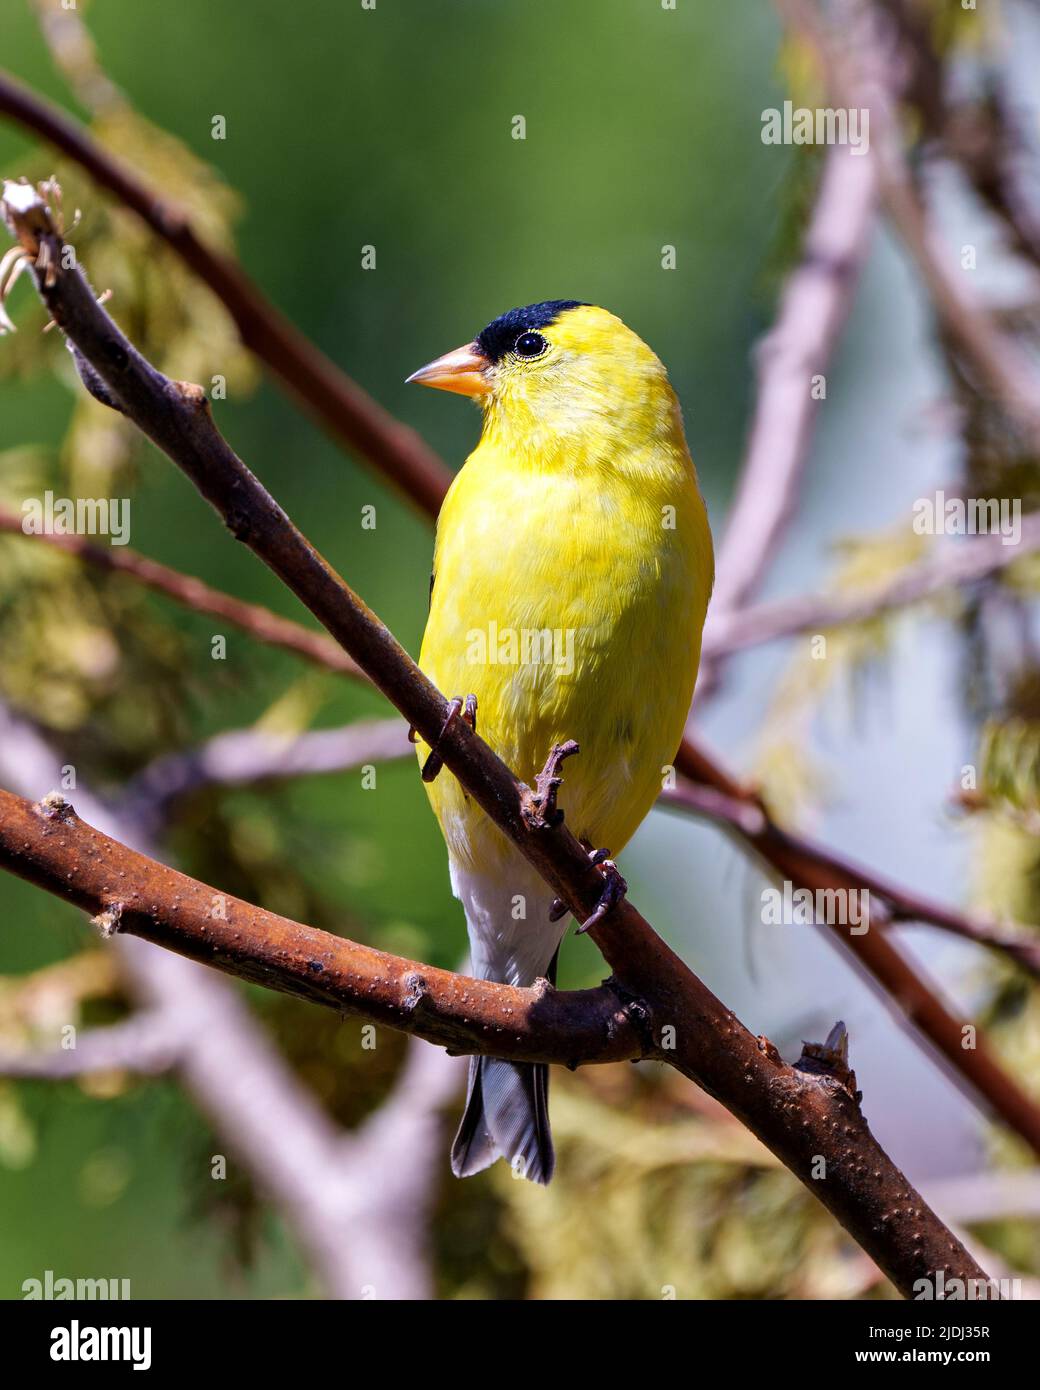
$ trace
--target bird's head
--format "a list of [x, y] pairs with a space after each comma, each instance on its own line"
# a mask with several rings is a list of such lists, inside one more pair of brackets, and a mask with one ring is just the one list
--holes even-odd
[[427, 364], [407, 380], [475, 398], [484, 406], [487, 432], [524, 439], [525, 443], [572, 440], [578, 435], [602, 440], [624, 433], [632, 442], [680, 429], [678, 408], [663, 365], [649, 347], [616, 316], [601, 308], [571, 300], [554, 300], [514, 309], [494, 320], [467, 344]]

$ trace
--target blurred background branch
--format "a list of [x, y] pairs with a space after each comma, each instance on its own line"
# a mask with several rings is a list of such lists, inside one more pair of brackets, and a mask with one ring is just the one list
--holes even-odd
[[815, 419], [826, 393], [826, 370], [855, 298], [875, 216], [877, 195], [877, 174], [873, 157], [856, 157], [845, 147], [835, 147], [825, 157], [817, 196], [807, 225], [800, 260], [784, 285], [773, 326], [756, 347], [756, 400], [748, 440], [723, 538], [718, 550], [715, 582], [695, 697], [695, 709], [715, 690], [728, 649], [711, 640], [752, 598], [769, 569], [797, 504]]
[[[298, 1081], [233, 988], [209, 969], [118, 932], [111, 942], [138, 1008], [126, 1022], [80, 1036], [74, 1049], [62, 1052], [0, 1055], [0, 1074], [56, 1080], [102, 1069], [146, 1071], [173, 1068], [220, 1135], [296, 1233], [327, 1296], [358, 1300], [371, 1285], [381, 1299], [430, 1297], [432, 1282], [425, 1246], [430, 1176], [444, 1141], [437, 1119], [439, 1110], [461, 1085], [461, 1071], [444, 1053], [417, 1040], [389, 1102], [385, 1125], [354, 1136], [339, 1131]], [[31, 796], [61, 780], [61, 764], [35, 730], [0, 705], [0, 778]], [[155, 853], [135, 817], [98, 801], [80, 786], [76, 799], [91, 821], [146, 854]], [[407, 1139], [404, 1163], [391, 1165], [388, 1144]]]

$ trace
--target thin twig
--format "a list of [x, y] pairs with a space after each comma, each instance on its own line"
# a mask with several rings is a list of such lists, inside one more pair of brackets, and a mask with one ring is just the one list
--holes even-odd
[[160, 1009], [141, 1011], [122, 1022], [106, 1027], [86, 1030], [75, 1039], [75, 1047], [0, 1051], [0, 1076], [12, 1079], [66, 1080], [101, 1071], [124, 1070], [140, 1075], [156, 1075], [174, 1068], [181, 1055], [184, 1041], [174, 1020]]
[[[859, 891], [871, 894], [871, 926], [884, 931], [889, 924], [916, 922], [934, 926], [959, 937], [1004, 954], [1036, 979], [1040, 979], [1040, 938], [1021, 929], [1014, 935], [998, 922], [977, 915], [951, 909], [923, 895], [919, 895], [802, 836], [785, 835], [786, 843], [799, 855], [810, 859], [816, 870], [828, 873], [836, 884], [855, 884]], [[661, 793], [661, 804], [726, 824], [739, 831], [749, 845], [757, 850], [757, 842], [779, 833], [759, 801], [750, 795], [732, 796], [700, 784], [681, 781], [676, 786]]]
[[33, 539], [61, 550], [89, 563], [92, 567], [129, 576], [150, 590], [164, 595], [186, 608], [233, 625], [262, 643], [287, 650], [328, 670], [367, 682], [367, 677], [336, 642], [323, 633], [312, 631], [297, 622], [283, 618], [263, 606], [243, 601], [125, 547], [95, 545], [80, 535], [51, 532], [31, 533], [24, 531], [24, 518], [0, 505], [0, 533], [32, 535]]
[[975, 372], [979, 382], [1003, 408], [1034, 450], [1040, 452], [1040, 372], [968, 288], [963, 273], [952, 269], [950, 256], [940, 243], [909, 173], [889, 80], [894, 55], [883, 46], [886, 31], [877, 12], [854, 6], [855, 42], [839, 46], [812, 0], [775, 0], [787, 26], [804, 37], [818, 53], [833, 105], [854, 109], [867, 109], [870, 114], [870, 139], [878, 167], [882, 197], [889, 216], [917, 266], [941, 322]]
[[83, 127], [9, 75], [0, 71], [0, 112], [46, 141], [74, 161], [158, 234], [220, 299], [232, 317], [244, 342], [290, 389], [316, 419], [353, 452], [377, 468], [423, 508], [437, 510], [443, 491], [444, 464], [413, 430], [396, 421], [330, 361], [267, 300], [231, 257], [206, 245], [195, 232], [182, 209], [164, 201], [127, 166], [94, 141]]
[[847, 595], [811, 595], [745, 608], [729, 613], [711, 613], [704, 632], [703, 651], [728, 654], [771, 641], [805, 633], [817, 633], [870, 620], [888, 612], [920, 602], [952, 588], [966, 586], [997, 575], [1022, 558], [1040, 551], [1040, 512], [1023, 518], [1020, 538], [1012, 545], [997, 533], [948, 544], [940, 552], [919, 563], [875, 591]]
[[401, 758], [415, 758], [415, 750], [408, 738], [408, 727], [400, 717], [380, 720], [356, 721], [340, 728], [283, 735], [260, 729], [235, 730], [216, 735], [198, 747], [154, 759], [124, 789], [122, 804], [125, 813], [147, 830], [168, 820], [174, 803], [206, 787], [251, 785], [268, 780], [335, 773]]
[[[850, 311], [874, 222], [878, 175], [873, 158], [855, 156], [845, 147], [836, 147], [827, 152], [817, 197], [806, 232], [800, 261], [785, 283], [774, 326], [758, 346], [756, 357], [758, 388], [745, 454], [719, 552], [710, 621], [724, 624], [742, 608], [767, 573], [795, 508], [821, 398], [820, 383]], [[701, 701], [718, 679], [723, 650], [703, 650], [697, 695]]]
[[[921, 965], [911, 962], [885, 930], [873, 930], [875, 904], [870, 904], [863, 934], [851, 935], [838, 918], [824, 923], [830, 936], [868, 976], [880, 984], [893, 1005], [894, 1015], [916, 1029], [953, 1080], [967, 1083], [977, 1103], [998, 1117], [1040, 1154], [1040, 1114], [1034, 1101], [1002, 1066], [989, 1046], [983, 1030], [974, 1026], [968, 1035], [965, 1021], [952, 1014]], [[818, 857], [815, 846], [785, 831], [766, 814], [764, 828], [752, 834], [734, 817], [733, 830], [780, 880], [791, 883], [793, 889], [862, 894], [867, 885], [837, 856]], [[728, 798], [765, 810], [755, 790], [738, 781], [687, 736], [676, 760], [677, 770]], [[963, 924], [964, 916], [940, 908], [934, 925], [946, 925], [952, 917]], [[880, 904], [886, 922], [890, 916]]]

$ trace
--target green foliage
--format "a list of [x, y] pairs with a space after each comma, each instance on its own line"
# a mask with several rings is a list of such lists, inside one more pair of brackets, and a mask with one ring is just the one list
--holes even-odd
[[554, 1090], [553, 1127], [559, 1154], [558, 1176], [545, 1192], [534, 1191], [500, 1166], [493, 1175], [494, 1188], [508, 1211], [506, 1230], [530, 1267], [529, 1296], [539, 1299], [616, 1299], [820, 1298], [857, 1296], [874, 1288], [877, 1279], [816, 1201], [749, 1133], [723, 1113], [692, 1114], [683, 1106], [693, 1091], [649, 1068], [634, 1083], [621, 1067], [588, 1078], [568, 1078]]

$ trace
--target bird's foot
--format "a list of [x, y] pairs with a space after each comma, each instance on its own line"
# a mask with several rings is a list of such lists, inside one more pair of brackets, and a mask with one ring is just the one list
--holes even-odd
[[[448, 703], [445, 719], [438, 737], [421, 769], [421, 780], [426, 783], [432, 782], [443, 768], [443, 760], [438, 751], [438, 747], [456, 718], [460, 716], [474, 733], [476, 728], [477, 697], [471, 693], [466, 696], [464, 702], [461, 697], [453, 697]], [[409, 731], [409, 740], [415, 742], [416, 732], [413, 726]]]
[[534, 830], [551, 828], [560, 824], [564, 818], [564, 812], [556, 806], [557, 790], [564, 780], [558, 770], [565, 759], [579, 752], [579, 744], [572, 739], [560, 744], [554, 745], [541, 772], [536, 777], [534, 790], [524, 787], [521, 800], [521, 815], [528, 828]]
[[593, 913], [577, 928], [576, 935], [584, 934], [597, 925], [625, 898], [628, 885], [606, 849], [590, 850], [589, 855], [591, 862], [599, 868], [603, 879], [603, 888]]

